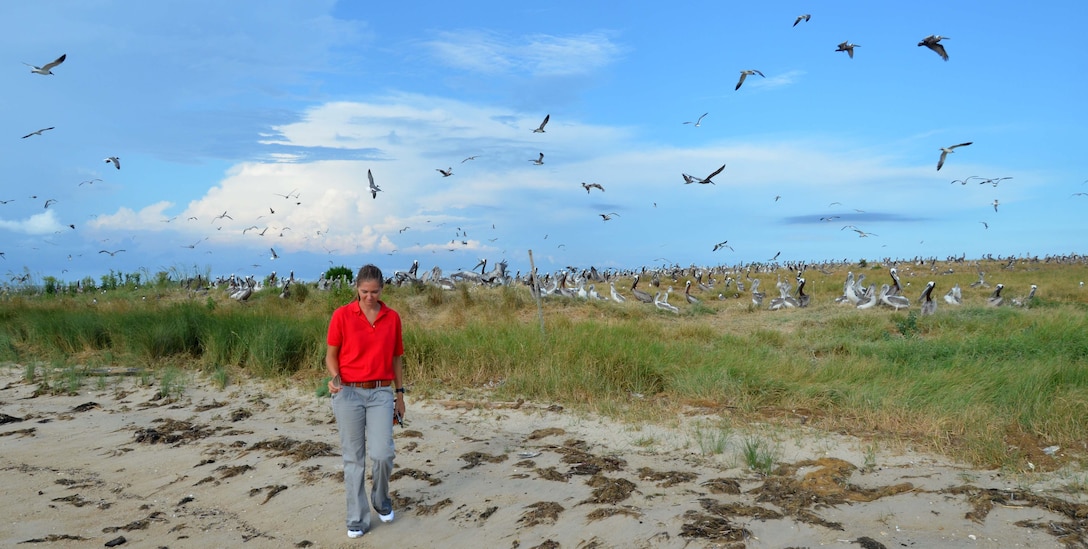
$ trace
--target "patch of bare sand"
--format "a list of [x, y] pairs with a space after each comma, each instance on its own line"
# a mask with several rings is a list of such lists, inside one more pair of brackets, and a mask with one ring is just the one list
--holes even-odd
[[[377, 521], [361, 541], [346, 539], [339, 441], [328, 401], [297, 389], [276, 389], [252, 380], [220, 390], [195, 377], [179, 399], [162, 399], [131, 377], [110, 377], [105, 387], [87, 387], [76, 396], [34, 396], [37, 386], [22, 381], [22, 368], [0, 368], [0, 482], [4, 483], [0, 545], [57, 548], [100, 546], [125, 538], [124, 547], [442, 547], [818, 547], [1085, 547], [1088, 512], [1085, 495], [1061, 493], [1068, 474], [1048, 473], [1009, 479], [994, 471], [974, 471], [929, 454], [865, 452], [865, 442], [840, 435], [753, 425], [745, 434], [733, 430], [715, 446], [721, 453], [703, 453], [713, 417], [685, 417], [681, 429], [656, 425], [630, 426], [575, 415], [555, 406], [522, 402], [507, 405], [460, 400], [409, 401], [408, 427], [395, 429], [398, 454], [393, 486], [398, 518], [389, 525]], [[778, 466], [765, 477], [743, 466], [742, 443], [755, 437], [768, 443]]]

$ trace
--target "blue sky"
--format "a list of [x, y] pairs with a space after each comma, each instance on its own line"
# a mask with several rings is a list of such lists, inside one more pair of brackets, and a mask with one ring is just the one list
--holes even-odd
[[[72, 281], [113, 271], [267, 275], [272, 270], [314, 280], [329, 266], [376, 263], [389, 273], [419, 260], [421, 268], [468, 269], [484, 258], [526, 271], [530, 249], [540, 269], [740, 264], [777, 257], [780, 261], [1083, 253], [1088, 191], [1086, 68], [1088, 3], [1075, 2], [856, 4], [715, 2], [598, 4], [561, 1], [522, 7], [503, 2], [384, 4], [326, 1], [130, 2], [102, 1], [5, 3], [0, 80], [0, 143], [8, 164], [0, 196], [0, 267], [4, 280], [26, 273]], [[944, 36], [949, 61], [917, 43], [931, 33]], [[33, 75], [23, 63], [40, 65], [67, 54], [52, 76]], [[714, 185], [683, 184], [682, 173], [703, 177], [726, 163]], [[971, 177], [1008, 178], [995, 185], [951, 182]], [[971, 141], [953, 152], [937, 172], [940, 148]], [[845, 40], [858, 45], [852, 59], [834, 49]], [[382, 190], [373, 200], [366, 186], [369, 169]], [[733, 89], [744, 69], [760, 70], [739, 89]], [[531, 132], [550, 113], [545, 133]], [[582, 181], [605, 187], [586, 193]], [[118, 155], [120, 171], [103, 160]]]

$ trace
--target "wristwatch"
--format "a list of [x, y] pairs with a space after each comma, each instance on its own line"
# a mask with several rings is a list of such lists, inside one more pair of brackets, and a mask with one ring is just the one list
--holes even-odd
[[402, 393], [402, 394], [406, 392], [405, 388], [401, 387], [400, 388], [396, 388], [395, 391], [397, 393]]

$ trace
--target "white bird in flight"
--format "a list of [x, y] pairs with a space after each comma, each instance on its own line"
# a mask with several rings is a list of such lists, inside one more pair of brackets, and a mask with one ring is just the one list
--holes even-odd
[[540, 152], [538, 158], [536, 159], [529, 159], [529, 161], [534, 163], [536, 165], [542, 165], [543, 163], [544, 153]]
[[967, 142], [945, 147], [939, 148], [942, 152], [937, 165], [937, 170], [940, 170], [944, 163], [946, 158], [947, 154], [952, 153], [954, 149], [959, 147], [971, 145], [974, 142]]
[[701, 120], [709, 113], [703, 113], [695, 122], [687, 121], [686, 121], [681, 124], [691, 124], [695, 125], [692, 127], [700, 127], [701, 123]]
[[757, 74], [762, 77], [765, 77], [761, 71], [757, 70], [741, 70], [740, 73], [740, 77], [735, 87], [735, 90], [739, 90], [739, 89], [745, 80], [748, 75]]
[[43, 75], [54, 75], [50, 70], [64, 62], [66, 58], [66, 54], [63, 54], [55, 60], [40, 67], [23, 62], [24, 64], [32, 68], [31, 73]]
[[35, 135], [41, 136], [43, 132], [55, 129], [55, 127], [48, 127], [44, 128], [28, 133], [21, 138], [25, 139]]
[[112, 156], [105, 159], [103, 160], [107, 163], [111, 163], [112, 162], [115, 166], [115, 168], [119, 170], [121, 168], [120, 166], [120, 162], [119, 158], [120, 157]]
[[550, 114], [547, 114], [539, 126], [539, 127], [533, 130], [533, 133], [545, 133], [544, 127], [548, 124], [550, 118]]
[[806, 22], [810, 21], [811, 15], [809, 14], [805, 14], [798, 16], [793, 24], [793, 26], [797, 26], [802, 20]]
[[383, 191], [376, 184], [373, 177], [372, 173], [370, 169], [368, 170], [369, 189], [372, 195], [372, 199], [376, 199], [377, 192]]

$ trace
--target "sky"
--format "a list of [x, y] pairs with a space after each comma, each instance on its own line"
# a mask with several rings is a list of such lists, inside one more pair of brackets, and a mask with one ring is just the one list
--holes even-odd
[[[5, 3], [0, 8], [0, 145], [7, 169], [0, 191], [0, 285], [22, 277], [71, 281], [113, 273], [230, 276], [292, 273], [312, 282], [330, 267], [376, 264], [389, 275], [418, 261], [421, 269], [470, 270], [482, 259], [507, 261], [512, 272], [529, 270], [529, 253], [540, 270], [736, 265], [756, 262], [823, 261], [1083, 254], [1088, 206], [1087, 102], [1088, 2], [956, 2], [868, 3], [691, 1], [671, 6], [658, 2], [599, 3], [563, 0], [524, 6], [502, 2], [384, 3], [264, 0], [160, 2], [82, 0]], [[949, 60], [917, 44], [928, 35], [941, 35]], [[711, 184], [684, 184], [683, 173], [703, 178], [725, 164]], [[66, 59], [47, 76], [30, 72], [62, 55]], [[938, 172], [941, 148], [967, 142], [950, 153]], [[855, 45], [853, 58], [835, 49], [844, 40]], [[368, 171], [381, 191], [371, 197]], [[742, 70], [754, 73], [735, 89]]]

